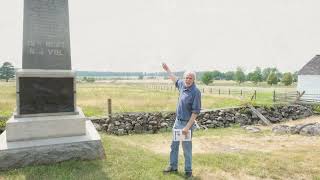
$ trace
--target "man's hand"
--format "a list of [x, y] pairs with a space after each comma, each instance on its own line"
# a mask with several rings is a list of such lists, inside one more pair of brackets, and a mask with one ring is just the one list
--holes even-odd
[[186, 127], [182, 129], [182, 134], [186, 136], [187, 136], [189, 132], [189, 128], [188, 130]]
[[173, 76], [173, 74], [166, 63], [163, 62], [162, 65], [163, 69], [167, 72], [169, 77], [172, 81], [174, 83], [176, 83], [177, 79], [177, 76], [176, 78], [174, 74]]
[[163, 62], [162, 65], [163, 69], [167, 72], [170, 71], [169, 68], [166, 63]]

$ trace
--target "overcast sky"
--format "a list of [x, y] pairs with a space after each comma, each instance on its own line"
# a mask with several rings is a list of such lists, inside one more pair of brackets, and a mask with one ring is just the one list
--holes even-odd
[[[198, 71], [203, 70], [218, 70], [222, 71], [233, 70], [239, 65], [249, 72], [257, 66], [264, 68], [275, 66], [283, 72], [298, 70], [313, 57], [320, 52], [320, 0], [314, 0], [89, 0], [69, 0], [72, 66], [74, 70], [133, 71], [142, 71], [146, 72], [161, 71], [160, 62], [165, 61], [174, 71], [190, 69]], [[22, 46], [23, 0], [3, 0], [0, 7], [0, 63], [7, 61], [13, 62], [14, 66], [21, 67], [22, 61]]]

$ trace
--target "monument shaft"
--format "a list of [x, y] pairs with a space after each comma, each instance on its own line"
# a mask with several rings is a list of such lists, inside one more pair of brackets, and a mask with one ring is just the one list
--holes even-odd
[[23, 39], [23, 69], [60, 69], [71, 70], [70, 43], [69, 21], [68, 2], [67, 0], [25, 0], [24, 9]]

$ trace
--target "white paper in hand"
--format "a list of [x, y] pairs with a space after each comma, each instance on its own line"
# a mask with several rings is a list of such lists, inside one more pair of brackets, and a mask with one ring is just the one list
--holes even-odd
[[191, 141], [191, 130], [189, 130], [187, 135], [183, 135], [182, 130], [180, 129], [173, 129], [173, 141]]

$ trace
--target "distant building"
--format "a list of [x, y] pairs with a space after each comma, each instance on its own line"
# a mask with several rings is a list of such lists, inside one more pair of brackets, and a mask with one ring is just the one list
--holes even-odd
[[301, 92], [305, 91], [306, 96], [303, 96], [303, 98], [305, 98], [320, 99], [320, 55], [316, 55], [315, 57], [310, 60], [307, 64], [302, 67], [302, 68], [298, 73], [298, 77], [297, 90]]

